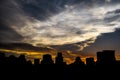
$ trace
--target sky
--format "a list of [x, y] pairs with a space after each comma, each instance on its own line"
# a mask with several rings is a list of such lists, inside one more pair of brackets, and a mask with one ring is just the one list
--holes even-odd
[[[51, 52], [59, 51], [63, 51], [66, 58], [66, 59], [70, 59], [74, 57], [79, 55], [86, 56], [96, 55], [97, 50], [98, 51], [104, 50], [114, 50], [116, 51], [116, 55], [119, 56], [120, 54], [120, 42], [119, 44], [120, 36], [120, 0], [0, 0], [0, 43], [3, 44], [18, 43], [23, 44], [21, 43], [29, 44], [29, 45], [34, 52], [33, 47], [42, 49], [42, 52], [44, 51], [44, 53], [39, 53], [37, 56], [38, 56], [45, 53], [46, 52], [53, 51]], [[31, 54], [26, 54], [28, 55], [33, 58], [34, 58], [36, 54], [35, 53]], [[23, 48], [27, 51], [30, 49]], [[54, 53], [50, 53], [53, 55], [54, 57]]]

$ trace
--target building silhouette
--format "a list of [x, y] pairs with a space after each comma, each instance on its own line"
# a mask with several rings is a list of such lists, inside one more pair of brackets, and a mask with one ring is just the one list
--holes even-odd
[[1, 65], [5, 63], [5, 53], [0, 52], [0, 63]]
[[111, 64], [115, 63], [116, 59], [115, 58], [115, 51], [113, 50], [104, 50], [101, 52], [97, 52], [97, 62], [100, 64]]
[[54, 64], [53, 59], [52, 61], [52, 56], [50, 54], [47, 54], [43, 55], [43, 60], [42, 58], [41, 64]]
[[76, 71], [80, 70], [78, 69], [83, 69], [85, 67], [85, 63], [83, 62], [79, 56], [78, 55], [75, 59], [75, 60], [72, 64], [73, 67], [76, 68]]
[[55, 64], [59, 65], [63, 65], [64, 64], [63, 59], [62, 53], [60, 52], [58, 52], [56, 57], [55, 60]]
[[86, 65], [89, 66], [93, 66], [91, 67], [95, 66], [95, 62], [93, 57], [89, 57], [91, 58], [86, 58]]
[[21, 64], [25, 64], [26, 62], [26, 60], [25, 55], [21, 54], [18, 58], [19, 63]]
[[34, 65], [39, 65], [40, 63], [40, 59], [34, 59]]
[[80, 57], [76, 57], [74, 63], [75, 64], [84, 64], [84, 63], [81, 59]]
[[[116, 80], [114, 76], [112, 75], [118, 75], [116, 74], [120, 72], [120, 61], [115, 59], [115, 51], [113, 50], [104, 50], [100, 52], [97, 52], [97, 62], [96, 60], [95, 62], [93, 57], [86, 58], [86, 64], [83, 62], [79, 56], [76, 57], [74, 62], [70, 64], [66, 64], [65, 63], [61, 52], [58, 52], [55, 59], [55, 63], [52, 59], [52, 56], [49, 54], [44, 54], [42, 60], [38, 59], [34, 59], [34, 65], [30, 60], [28, 61], [26, 60], [25, 55], [21, 55], [18, 57], [11, 55], [6, 57], [4, 53], [0, 53], [0, 70], [1, 76], [4, 75], [4, 76], [13, 75], [11, 76], [18, 74], [16, 75], [20, 74], [19, 75], [18, 77], [23, 78], [27, 77], [27, 79], [30, 78], [31, 80], [32, 76], [34, 79], [45, 79], [43, 80], [50, 78], [48, 79], [54, 80], [58, 79], [65, 80], [63, 79], [69, 80], [74, 79], [72, 80], [88, 79], [86, 78], [92, 79], [96, 79], [95, 77], [99, 78], [100, 79], [105, 79], [105, 78], [109, 79], [114, 78]], [[64, 64], [66, 65], [60, 65], [63, 64]]]

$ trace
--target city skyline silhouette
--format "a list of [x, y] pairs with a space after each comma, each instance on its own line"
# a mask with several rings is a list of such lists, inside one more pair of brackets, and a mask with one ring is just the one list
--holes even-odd
[[[86, 58], [86, 64], [83, 62], [79, 56], [77, 57], [76, 58], [74, 62], [70, 64], [66, 64], [66, 62], [64, 62], [64, 57], [62, 57], [62, 53], [60, 52], [58, 52], [56, 56], [55, 63], [52, 59], [51, 55], [49, 54], [47, 54], [43, 55], [43, 59], [42, 60], [38, 59], [34, 59], [34, 63], [33, 65], [31, 61], [27, 61], [25, 57], [25, 55], [21, 55], [18, 57], [13, 56], [15, 55], [11, 55], [8, 57], [6, 57], [4, 53], [0, 52], [0, 72], [2, 73], [6, 73], [3, 75], [8, 75], [12, 73], [13, 74], [18, 74], [22, 73], [21, 76], [22, 77], [26, 75], [28, 78], [32, 78], [35, 77], [35, 79], [40, 79], [40, 78], [44, 79], [48, 79], [44, 76], [51, 76], [48, 78], [52, 79], [57, 79], [51, 75], [53, 75], [60, 79], [76, 79], [78, 80], [82, 78], [86, 79], [88, 79], [83, 76], [91, 76], [91, 80], [93, 75], [98, 77], [101, 76], [100, 78], [106, 77], [106, 74], [111, 75], [111, 77], [115, 74], [120, 71], [120, 61], [115, 59], [115, 51], [113, 50], [104, 50], [100, 52], [95, 53], [97, 54], [97, 61], [94, 61], [94, 57], [93, 59], [92, 57]], [[108, 80], [110, 77], [109, 75], [109, 77]]]

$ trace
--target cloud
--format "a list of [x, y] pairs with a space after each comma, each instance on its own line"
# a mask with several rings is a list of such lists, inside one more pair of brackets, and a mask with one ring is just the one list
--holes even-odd
[[21, 40], [22, 40], [23, 37], [14, 30], [10, 28], [4, 24], [1, 23], [0, 26], [0, 43], [3, 42], [1, 43], [8, 42], [17, 42]]
[[[99, 35], [100, 36], [105, 33], [109, 33], [113, 32], [118, 28], [120, 28], [119, 11], [119, 7], [120, 7], [118, 3], [115, 5], [111, 3], [113, 2], [115, 3], [119, 1], [117, 0], [113, 1], [113, 0], [71, 0], [51, 0], [51, 2], [48, 2], [48, 0], [24, 0], [18, 1], [20, 0], [15, 0], [11, 1], [7, 0], [2, 2], [3, 4], [0, 6], [2, 15], [1, 20], [14, 32], [15, 32], [23, 37], [23, 38], [17, 41], [29, 43], [37, 46], [37, 45], [58, 46], [63, 50], [64, 46], [68, 49], [67, 50], [71, 49], [72, 51], [77, 50], [83, 50], [85, 46], [86, 47], [95, 42]], [[9, 11], [9, 14], [5, 12]], [[75, 47], [72, 49], [70, 48]]]
[[63, 51], [68, 50], [74, 52], [78, 51], [82, 51], [84, 48], [85, 47], [89, 46], [92, 42], [93, 44], [95, 39], [93, 39], [95, 38], [91, 39], [77, 43], [71, 44], [57, 45], [53, 45], [49, 47], [52, 47], [59, 51]]
[[[87, 40], [92, 39], [92, 42], [90, 43], [93, 43], [97, 37], [102, 35], [104, 33], [109, 33], [114, 32], [116, 28], [119, 28], [119, 23], [118, 19], [114, 19], [118, 17], [115, 17], [116, 13], [113, 17], [106, 15], [109, 11], [113, 11], [116, 10], [118, 5], [111, 9], [111, 6], [98, 6], [91, 8], [86, 7], [86, 8], [81, 9], [81, 8], [79, 9], [80, 6], [78, 5], [72, 6], [66, 5], [66, 8], [62, 11], [55, 15], [48, 17], [50, 18], [44, 21], [40, 21], [34, 18], [34, 22], [28, 21], [27, 24], [20, 29], [16, 29], [22, 36], [23, 34], [25, 38], [23, 41], [30, 43], [36, 44], [51, 45], [59, 45], [72, 44], [80, 42], [86, 41], [86, 46], [87, 44]], [[112, 19], [111, 21], [106, 21], [109, 20]], [[113, 25], [111, 27], [111, 24], [115, 24]], [[82, 47], [84, 46], [80, 45], [78, 45]], [[85, 45], [84, 47], [86, 47]]]

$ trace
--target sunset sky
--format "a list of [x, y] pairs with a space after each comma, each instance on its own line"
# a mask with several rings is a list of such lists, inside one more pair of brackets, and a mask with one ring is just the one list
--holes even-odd
[[[49, 53], [55, 57], [57, 51], [62, 51], [64, 56], [67, 60], [72, 59], [77, 56], [84, 56], [83, 60], [86, 56], [96, 56], [96, 52], [98, 51], [107, 50], [115, 50], [117, 58], [119, 58], [120, 54], [120, 4], [120, 0], [0, 0], [0, 45], [1, 51], [6, 51], [8, 56], [11, 53], [15, 55], [18, 54], [22, 54], [24, 53], [27, 57], [28, 58], [39, 58], [43, 55], [47, 53]], [[23, 45], [26, 45], [26, 49], [25, 46], [23, 49]], [[11, 44], [13, 48], [11, 50]]]

